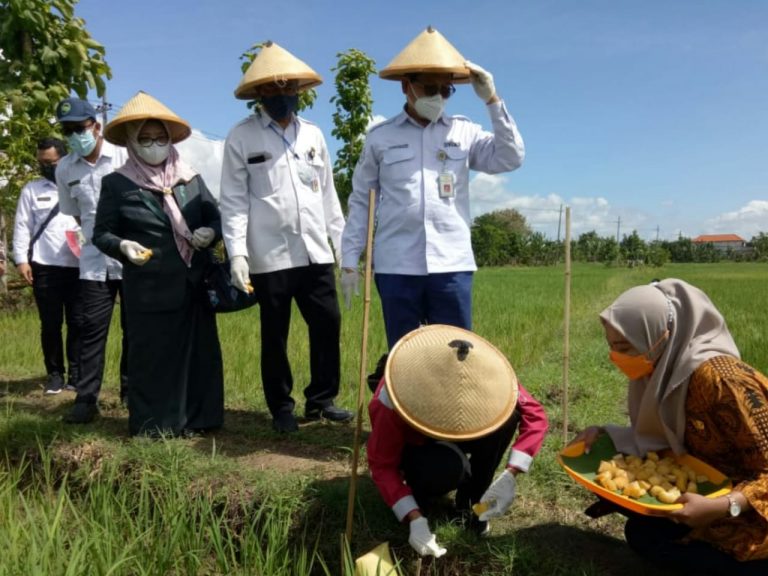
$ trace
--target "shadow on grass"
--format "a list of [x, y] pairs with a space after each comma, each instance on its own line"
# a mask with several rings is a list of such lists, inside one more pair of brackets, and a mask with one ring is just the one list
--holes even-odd
[[17, 396], [25, 396], [38, 394], [43, 395], [44, 387], [46, 380], [44, 377], [29, 377], [31, 378], [22, 379], [0, 380], [0, 397], [4, 397], [12, 395]]
[[659, 576], [671, 576], [677, 573], [662, 570], [634, 553], [624, 541], [580, 527], [551, 523], [546, 523], [521, 529], [508, 536], [490, 540], [493, 545], [504, 545], [504, 540], [510, 540], [518, 551], [525, 551], [518, 557], [536, 559], [535, 563], [524, 562], [515, 566], [515, 574], [541, 574], [541, 559], [550, 558], [554, 564], [548, 573], [565, 575], [570, 574], [641, 576], [652, 574]]
[[[258, 469], [270, 468], [291, 473], [329, 467], [337, 471], [347, 468], [354, 436], [354, 424], [337, 424], [324, 421], [308, 421], [299, 417], [299, 431], [291, 434], [278, 434], [272, 430], [272, 419], [268, 412], [232, 409], [225, 409], [224, 427], [202, 437], [179, 441], [206, 455], [215, 452], [224, 457], [236, 459], [244, 465]], [[57, 395], [44, 395], [45, 376], [32, 378], [0, 380], [0, 411], [9, 417], [0, 431], [0, 445], [17, 454], [37, 450], [40, 443], [47, 446], [55, 437], [58, 441], [77, 443], [83, 441], [83, 435], [101, 440], [122, 443], [130, 440], [128, 433], [128, 411], [120, 402], [115, 392], [108, 389], [102, 391], [99, 402], [100, 414], [93, 422], [85, 425], [70, 425], [63, 422], [63, 418], [71, 408], [75, 396], [73, 392], [62, 392]]]

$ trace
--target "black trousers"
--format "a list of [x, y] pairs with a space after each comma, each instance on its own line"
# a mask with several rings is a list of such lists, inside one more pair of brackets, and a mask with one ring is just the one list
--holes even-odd
[[340, 317], [333, 264], [311, 264], [307, 266], [250, 276], [260, 308], [261, 336], [261, 373], [266, 401], [271, 414], [275, 416], [282, 412], [292, 412], [296, 403], [291, 396], [293, 379], [287, 352], [292, 303], [294, 299], [308, 327], [310, 352], [310, 383], [304, 390], [306, 409], [321, 408], [331, 405], [339, 390], [340, 370]]
[[456, 489], [456, 508], [464, 510], [478, 502], [492, 482], [497, 469], [508, 450], [520, 420], [519, 412], [516, 410], [506, 423], [489, 435], [469, 441], [455, 442], [432, 441], [422, 445], [408, 445], [403, 453], [401, 465], [405, 479], [420, 507], [427, 508], [431, 501]]
[[742, 562], [702, 541], [693, 540], [686, 542], [679, 541], [692, 530], [687, 526], [674, 523], [666, 519], [632, 514], [625, 525], [625, 537], [629, 545], [634, 551], [660, 566], [679, 571], [683, 574], [705, 574], [729, 576], [765, 576], [768, 572], [768, 560], [759, 560]]
[[[80, 280], [83, 319], [81, 331], [80, 378], [77, 385], [77, 403], [96, 403], [102, 384], [107, 342], [116, 295], [121, 292], [122, 282], [118, 280], [97, 281]], [[122, 334], [122, 346], [120, 366], [120, 396], [124, 399], [127, 395], [127, 368], [128, 348], [126, 334], [125, 307], [121, 305], [120, 311]]]
[[[79, 268], [45, 265], [33, 262], [31, 265], [33, 274], [33, 291], [41, 324], [41, 343], [46, 371], [48, 375], [56, 373], [63, 375], [67, 372], [63, 355], [66, 349], [67, 364], [69, 368], [69, 382], [74, 385], [79, 380], [80, 326], [82, 321], [81, 304], [79, 297]], [[66, 348], [63, 344], [62, 329], [66, 317]]]

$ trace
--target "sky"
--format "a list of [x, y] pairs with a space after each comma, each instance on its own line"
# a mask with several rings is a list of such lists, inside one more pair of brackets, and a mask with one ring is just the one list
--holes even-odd
[[[553, 239], [565, 237], [564, 208], [570, 207], [572, 237], [594, 230], [601, 236], [622, 237], [635, 229], [644, 240], [665, 240], [709, 234], [734, 233], [748, 240], [768, 227], [768, 2], [757, 0], [536, 0], [413, 1], [287, 0], [260, 2], [237, 0], [80, 0], [75, 10], [92, 36], [104, 45], [113, 76], [108, 85], [106, 98], [115, 111], [139, 90], [147, 91], [189, 122], [196, 132], [181, 147], [183, 157], [197, 168], [217, 191], [223, 140], [231, 127], [250, 112], [232, 93], [241, 78], [240, 55], [255, 43], [273, 40], [313, 67], [323, 78], [314, 107], [302, 114], [322, 128], [333, 156], [341, 144], [331, 136], [334, 92], [333, 71], [338, 53], [353, 48], [362, 50], [382, 68], [428, 25], [435, 27], [467, 58], [493, 73], [496, 88], [518, 125], [526, 146], [526, 160], [518, 171], [494, 176], [474, 172], [471, 183], [472, 215], [513, 207], [523, 213], [532, 229]], [[399, 83], [370, 77], [376, 119], [399, 114], [404, 101]], [[468, 85], [461, 85], [448, 103], [446, 113], [466, 115], [489, 130], [491, 123], [484, 106]]]

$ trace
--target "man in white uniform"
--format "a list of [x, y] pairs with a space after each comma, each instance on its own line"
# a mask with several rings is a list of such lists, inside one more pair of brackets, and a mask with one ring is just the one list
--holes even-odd
[[339, 390], [340, 370], [340, 315], [335, 285], [333, 246], [338, 251], [344, 222], [333, 180], [332, 165], [322, 133], [316, 126], [295, 114], [299, 92], [320, 84], [322, 79], [310, 67], [276, 44], [268, 41], [248, 69], [235, 92], [237, 99], [259, 99], [259, 110], [236, 125], [227, 136], [223, 162], [220, 203], [223, 236], [230, 259], [233, 285], [244, 291], [254, 290], [260, 307], [261, 329], [261, 372], [266, 401], [273, 418], [273, 428], [279, 432], [292, 432], [299, 429], [294, 415], [293, 380], [287, 350], [292, 300], [296, 303], [308, 326], [310, 345], [310, 383], [304, 390], [306, 418], [348, 422], [354, 414], [332, 404]]
[[[74, 390], [79, 377], [80, 336], [79, 261], [67, 245], [66, 231], [77, 228], [77, 224], [73, 217], [62, 214], [59, 208], [59, 195], [55, 180], [55, 170], [61, 158], [67, 154], [64, 142], [55, 138], [45, 138], [38, 142], [36, 155], [42, 177], [28, 182], [21, 190], [15, 214], [13, 244], [14, 260], [20, 275], [32, 287], [41, 324], [41, 344], [47, 376], [45, 394], [59, 394], [65, 387], [64, 377], [67, 372], [64, 359], [65, 351], [69, 370], [67, 389]], [[62, 327], [66, 316], [66, 348], [62, 342]]]
[[[471, 246], [469, 182], [470, 169], [492, 174], [514, 170], [521, 165], [524, 155], [524, 145], [515, 123], [496, 92], [491, 74], [469, 62], [438, 32], [430, 27], [414, 39], [379, 75], [384, 79], [400, 81], [406, 100], [403, 112], [371, 129], [353, 177], [353, 191], [349, 200], [349, 212], [342, 243], [342, 289], [348, 304], [359, 283], [357, 264], [366, 242], [369, 188], [376, 189], [377, 221], [374, 243], [375, 282], [381, 299], [389, 348], [404, 335], [424, 324], [447, 324], [471, 330], [472, 279], [476, 266]], [[455, 91], [454, 83], [471, 82], [476, 94], [486, 103], [493, 129], [492, 134], [463, 116], [449, 116], [443, 113], [446, 102]]]
[[[75, 404], [64, 420], [70, 423], [86, 423], [92, 421], [98, 412], [97, 402], [102, 382], [107, 340], [116, 296], [121, 290], [122, 267], [119, 262], [104, 255], [91, 242], [102, 177], [124, 164], [127, 157], [124, 150], [104, 141], [94, 108], [85, 100], [70, 97], [58, 104], [56, 114], [71, 152], [60, 161], [56, 171], [56, 178], [61, 212], [79, 220], [86, 243], [81, 247], [80, 264], [80, 294], [83, 304], [81, 333], [80, 378], [77, 384], [77, 396]], [[121, 305], [121, 324], [123, 331], [121, 362], [121, 399], [125, 400], [127, 393], [126, 364], [127, 356], [124, 313]]]

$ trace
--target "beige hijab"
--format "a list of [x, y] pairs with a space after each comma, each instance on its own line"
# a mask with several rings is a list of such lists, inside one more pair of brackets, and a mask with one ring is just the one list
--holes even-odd
[[667, 279], [660, 282], [629, 289], [600, 314], [601, 319], [615, 328], [639, 351], [645, 353], [669, 331], [669, 337], [650, 377], [629, 381], [628, 404], [631, 427], [605, 426], [618, 451], [643, 456], [648, 450], [658, 450], [670, 447], [677, 454], [684, 454], [685, 406], [688, 384], [692, 373], [705, 361], [715, 356], [726, 355], [739, 358], [740, 354], [729, 332], [723, 317], [708, 297], [699, 289], [681, 280]]

